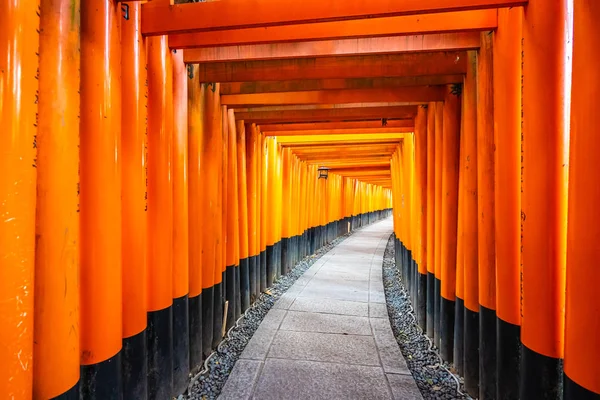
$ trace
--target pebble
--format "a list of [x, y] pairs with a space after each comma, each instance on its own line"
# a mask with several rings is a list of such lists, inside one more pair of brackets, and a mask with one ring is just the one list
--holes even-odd
[[337, 238], [330, 243], [317, 250], [315, 254], [306, 257], [302, 260], [286, 275], [279, 278], [273, 285], [259, 295], [255, 302], [228, 333], [227, 338], [220, 343], [217, 349], [209, 358], [207, 369], [191, 379], [187, 393], [181, 397], [188, 400], [211, 400], [217, 398], [234, 366], [247, 344], [265, 316], [275, 303], [313, 263], [354, 232], [354, 231]]
[[421, 393], [425, 400], [440, 400], [472, 399], [464, 391], [461, 379], [447, 371], [450, 366], [442, 362], [431, 342], [417, 325], [415, 315], [407, 292], [401, 278], [401, 271], [396, 267], [394, 257], [394, 239], [393, 234], [388, 241], [384, 255], [383, 268], [383, 281], [388, 313], [394, 335], [403, 355]]

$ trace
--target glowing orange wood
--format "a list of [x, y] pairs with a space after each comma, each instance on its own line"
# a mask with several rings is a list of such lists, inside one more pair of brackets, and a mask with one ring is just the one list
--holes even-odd
[[267, 135], [279, 135], [279, 132], [323, 130], [328, 130], [332, 131], [339, 130], [358, 129], [365, 130], [378, 128], [378, 131], [383, 132], [396, 132], [395, 128], [412, 128], [414, 123], [412, 119], [402, 119], [400, 120], [387, 120], [385, 126], [379, 121], [338, 122], [305, 123], [291, 124], [269, 124], [261, 125], [261, 131]]
[[146, 35], [155, 35], [187, 32], [262, 27], [330, 21], [338, 21], [420, 14], [507, 7], [525, 5], [528, 1], [510, 0], [430, 0], [426, 2], [419, 0], [407, 0], [392, 2], [388, 0], [357, 0], [350, 2], [334, 2], [318, 0], [290, 1], [283, 2], [277, 0], [244, 1], [234, 0], [222, 0], [211, 2], [181, 4], [169, 6], [161, 2], [151, 2], [144, 4], [142, 18], [142, 32]]
[[479, 32], [462, 32], [455, 33], [365, 38], [286, 43], [273, 43], [238, 46], [229, 46], [188, 49], [184, 50], [184, 62], [189, 63], [222, 62], [299, 58], [333, 56], [355, 56], [359, 55], [409, 53], [431, 51], [450, 51], [479, 49], [480, 45]]
[[445, 74], [462, 74], [466, 72], [466, 56], [464, 52], [439, 52], [435, 53], [409, 53], [403, 54], [308, 58], [285, 60], [243, 61], [223, 63], [219, 62], [201, 64], [198, 73], [201, 82], [233, 82], [271, 80], [315, 79], [338, 78], [358, 78], [404, 76], [415, 76]]
[[221, 100], [222, 104], [230, 106], [235, 106], [289, 104], [299, 105], [300, 104], [336, 104], [370, 102], [405, 102], [410, 104], [425, 103], [431, 101], [442, 101], [444, 97], [444, 86], [411, 86], [407, 87], [389, 89], [385, 88], [379, 89], [330, 90], [320, 91], [310, 91], [275, 93], [248, 94], [230, 95], [222, 95]]
[[440, 85], [455, 83], [462, 83], [464, 75], [458, 74], [457, 75], [401, 76], [370, 78], [328, 79], [313, 79], [282, 81], [258, 81], [225, 83], [221, 85], [221, 94], [242, 94], [315, 90], [354, 89], [366, 89], [387, 88], [407, 86]]
[[236, 113], [236, 117], [247, 122], [254, 122], [258, 124], [268, 122], [275, 123], [289, 121], [287, 122], [300, 121], [334, 121], [371, 119], [392, 118], [401, 119], [412, 118], [416, 112], [416, 106], [400, 106], [396, 107], [374, 107], [335, 109], [302, 110], [282, 111], [276, 111], [254, 112], [250, 113], [240, 112]]
[[312, 130], [303, 130], [281, 131], [276, 131], [264, 132], [266, 136], [290, 136], [313, 135], [328, 135], [351, 134], [362, 134], [395, 133], [404, 133], [413, 132], [414, 130], [413, 125], [408, 127], [386, 128], [349, 129], [334, 129]]

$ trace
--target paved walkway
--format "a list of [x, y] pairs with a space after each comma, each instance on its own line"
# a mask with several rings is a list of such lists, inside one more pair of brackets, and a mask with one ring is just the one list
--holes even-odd
[[405, 400], [422, 399], [393, 335], [388, 318], [382, 280], [382, 264], [384, 251], [393, 226], [390, 218], [367, 227], [351, 236], [322, 257], [280, 298], [264, 319], [237, 362], [224, 388], [220, 399], [257, 399], [261, 400], [310, 399], [398, 399]]

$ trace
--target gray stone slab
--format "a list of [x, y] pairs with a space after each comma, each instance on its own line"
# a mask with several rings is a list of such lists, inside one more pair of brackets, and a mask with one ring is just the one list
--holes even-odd
[[221, 400], [245, 400], [251, 398], [253, 389], [263, 363], [261, 361], [247, 360], [240, 359], [236, 363], [234, 368], [227, 380], [218, 399]]
[[358, 290], [338, 285], [327, 288], [326, 285], [312, 286], [309, 284], [301, 293], [298, 297], [308, 297], [316, 299], [332, 299], [352, 301], [365, 302], [369, 301], [369, 290]]
[[397, 400], [423, 400], [422, 394], [420, 392], [412, 376], [413, 375], [393, 374], [388, 373], [386, 374], [394, 399]]
[[369, 318], [370, 321], [379, 355], [381, 359], [381, 363], [386, 373], [410, 374], [405, 360], [393, 335], [388, 318]]
[[288, 310], [336, 314], [343, 315], [368, 316], [369, 307], [368, 303], [362, 302], [349, 301], [330, 299], [321, 299], [317, 301], [313, 298], [297, 297], [293, 304], [289, 308]]
[[279, 326], [281, 322], [284, 318], [286, 314], [286, 310], [271, 309], [263, 319], [259, 327], [276, 330]]
[[317, 273], [314, 278], [319, 280], [323, 279], [325, 280], [329, 279], [338, 280], [345, 280], [362, 281], [360, 282], [368, 281], [370, 276], [368, 269], [359, 270], [355, 269], [341, 268], [339, 270], [329, 269], [322, 270]]
[[243, 359], [260, 360], [264, 360], [266, 357], [274, 337], [275, 337], [277, 330], [269, 329], [259, 326], [246, 346], [240, 356], [240, 360]]
[[383, 303], [370, 303], [369, 306], [369, 317], [374, 318], [388, 318], [388, 316], [387, 305]]
[[358, 335], [371, 335], [371, 328], [367, 317], [317, 313], [293, 311], [288, 311], [279, 329], [284, 330], [310, 332], [335, 333]]
[[379, 358], [373, 337], [369, 336], [334, 334], [306, 332], [278, 331], [272, 343], [268, 356], [270, 358], [282, 358], [302, 360], [323, 361], [376, 366], [380, 365]]
[[320, 399], [339, 400], [358, 399], [387, 400], [392, 398], [383, 373], [380, 367], [373, 367], [337, 364], [308, 361], [299, 361], [268, 359], [265, 363], [260, 377], [257, 383], [253, 398], [263, 400], [281, 400]]
[[387, 302], [385, 300], [385, 296], [384, 292], [380, 291], [370, 291], [369, 294], [369, 302], [372, 303], [380, 303], [382, 304]]
[[296, 294], [290, 294], [286, 292], [275, 302], [272, 308], [273, 309], [277, 309], [286, 310], [290, 308], [296, 298]]

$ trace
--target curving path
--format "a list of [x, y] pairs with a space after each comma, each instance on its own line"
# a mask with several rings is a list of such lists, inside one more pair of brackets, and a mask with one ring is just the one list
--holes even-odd
[[393, 399], [411, 400], [422, 398], [393, 336], [388, 318], [382, 279], [383, 254], [392, 229], [392, 220], [389, 218], [366, 227], [352, 235], [318, 260], [277, 302], [264, 319], [236, 364], [220, 396], [222, 400], [258, 399], [262, 400], [309, 399]]

